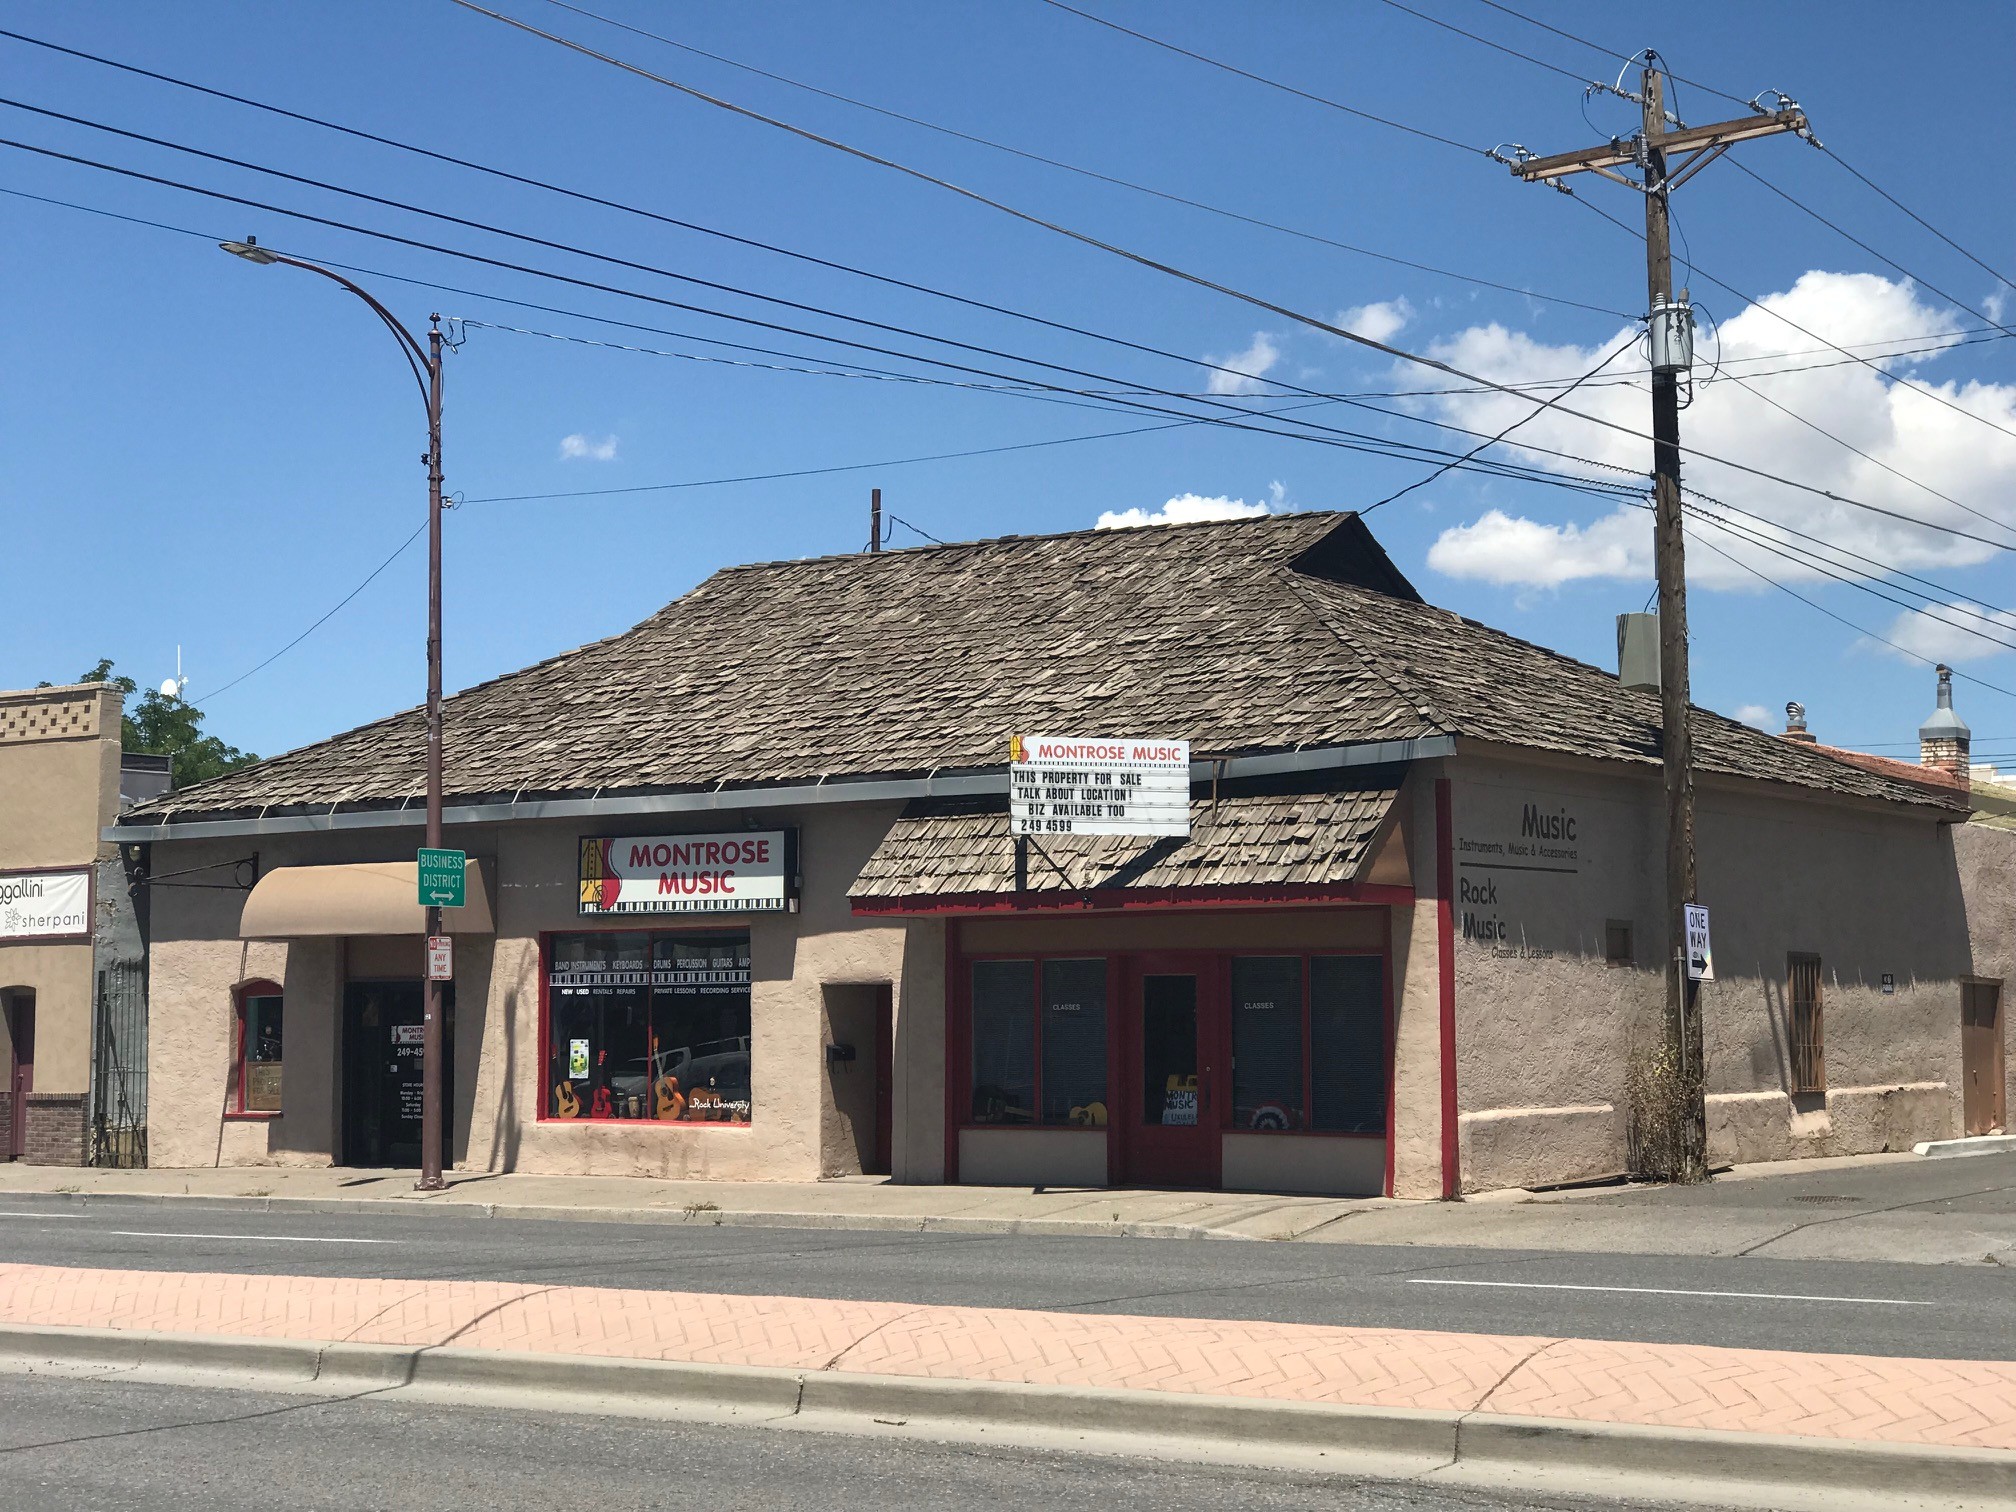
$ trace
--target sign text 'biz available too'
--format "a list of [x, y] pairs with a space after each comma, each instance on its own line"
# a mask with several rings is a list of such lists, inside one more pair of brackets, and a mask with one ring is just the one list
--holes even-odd
[[1016, 835], [1090, 835], [1187, 836], [1190, 831], [1190, 744], [1183, 740], [1036, 736], [1016, 736], [1011, 741], [1010, 790], [1011, 828]]
[[638, 837], [585, 838], [580, 842], [579, 905], [581, 915], [623, 915], [660, 913], [785, 911], [789, 894], [785, 831], [742, 831], [712, 834]]

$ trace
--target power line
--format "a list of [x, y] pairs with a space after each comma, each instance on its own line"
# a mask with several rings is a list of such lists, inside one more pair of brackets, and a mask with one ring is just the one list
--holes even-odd
[[[1849, 163], [1833, 148], [1814, 143], [1844, 170], [1924, 229], [2007, 287], [2016, 289], [2016, 282], [1987, 263]], [[1497, 0], [1480, 0], [1484, 4], [1533, 26], [1613, 58], [1623, 58], [1623, 54], [1524, 14]], [[1669, 71], [1668, 77], [1752, 110], [1756, 108], [1756, 99], [1747, 100]], [[1499, 45], [1478, 37], [1492, 47]]]
[[392, 564], [427, 528], [427, 522], [423, 522], [389, 555], [347, 594], [318, 619], [272, 654], [248, 670], [192, 703], [199, 706], [210, 702], [272, 664], [306, 639], [355, 598]]
[[1452, 469], [1470, 461], [1487, 447], [1502, 442], [1513, 432], [1568, 397], [1580, 383], [1593, 379], [1615, 359], [1636, 346], [1638, 339], [1636, 332], [1575, 382], [1458, 458], [1443, 464], [1424, 477], [1406, 485], [1359, 511], [1361, 515], [1368, 514], [1432, 482]]
[[1483, 155], [1481, 149], [1421, 128], [1378, 115], [1252, 72], [1121, 24], [1058, 0], [1044, 0], [1048, 4], [1106, 28], [1128, 35], [1155, 46], [1340, 112], [1470, 154]]
[[[724, 99], [483, 6], [474, 0], [451, 0], [456, 5], [730, 113], [946, 190], [1032, 225], [1168, 276], [1392, 356], [1508, 393], [1518, 391], [1447, 364], [1385, 343], [1049, 220], [911, 166]], [[1692, 448], [1682, 448], [1687, 454], [1856, 507], [1874, 508], [1836, 493]], [[1560, 412], [1641, 440], [1651, 439], [1630, 427], [1576, 410], [1564, 409]], [[1965, 537], [1969, 533], [1915, 518], [1912, 522]], [[2002, 550], [2012, 547], [1977, 536], [1968, 537]], [[1812, 340], [1826, 339], [1787, 320]], [[1732, 294], [1754, 304], [1742, 291], [1730, 288]], [[1066, 9], [1061, 0], [1045, 0]]]
[[1130, 191], [1292, 237], [1426, 273], [1563, 306], [1629, 319], [1633, 318], [1628, 312], [1464, 273], [1377, 250], [1230, 209], [953, 128], [765, 69], [561, 0], [547, 0], [551, 4], [603, 24], [718, 63], [834, 101], [952, 138]]

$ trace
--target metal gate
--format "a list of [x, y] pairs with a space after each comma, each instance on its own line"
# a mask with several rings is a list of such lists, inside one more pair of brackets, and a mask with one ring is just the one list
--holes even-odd
[[98, 970], [91, 1087], [90, 1162], [94, 1166], [143, 1167], [147, 1164], [147, 1005], [144, 970], [140, 962], [116, 962]]

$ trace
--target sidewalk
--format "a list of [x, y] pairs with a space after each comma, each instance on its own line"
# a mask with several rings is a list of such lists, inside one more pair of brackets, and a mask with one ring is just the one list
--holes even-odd
[[1892, 1154], [1738, 1167], [1704, 1188], [1614, 1187], [1555, 1193], [1494, 1192], [1454, 1203], [1204, 1192], [898, 1185], [878, 1177], [802, 1183], [688, 1181], [451, 1172], [444, 1193], [422, 1196], [413, 1190], [414, 1173], [327, 1167], [115, 1170], [0, 1164], [0, 1196], [42, 1194], [77, 1200], [199, 1201], [333, 1212], [442, 1212], [472, 1217], [961, 1233], [1196, 1238], [1708, 1256], [1750, 1256], [1924, 1264], [2016, 1264], [2016, 1153], [1937, 1161]]
[[922, 1231], [1288, 1240], [1301, 1238], [1361, 1209], [1420, 1206], [1373, 1199], [1249, 1195], [1233, 1193], [899, 1185], [878, 1177], [801, 1183], [701, 1181], [448, 1172], [448, 1190], [434, 1195], [414, 1192], [414, 1173], [327, 1167], [252, 1167], [124, 1170], [23, 1165], [0, 1163], [0, 1194], [37, 1193], [153, 1199], [190, 1198], [326, 1211], [446, 1209], [472, 1216]]
[[[1486, 1455], [1495, 1430], [1531, 1462], [1552, 1453], [1602, 1469], [1779, 1482], [1776, 1505], [1808, 1504], [1829, 1488], [1892, 1493], [1921, 1505], [1990, 1505], [2016, 1494], [2016, 1363], [1918, 1360], [1580, 1340], [510, 1284], [137, 1272], [0, 1264], [0, 1362], [20, 1370], [45, 1360], [139, 1368], [133, 1341], [191, 1335], [255, 1361], [274, 1340], [313, 1344], [311, 1380], [326, 1394], [360, 1381], [351, 1351], [381, 1352], [361, 1382], [371, 1392], [473, 1378], [462, 1360], [508, 1369], [541, 1406], [583, 1410], [565, 1398], [584, 1360], [685, 1368], [686, 1406], [711, 1405], [718, 1416], [787, 1418], [857, 1389], [856, 1414], [907, 1401], [996, 1430], [1041, 1419], [1046, 1402], [1063, 1401], [1075, 1431], [1088, 1437], [1149, 1418], [1180, 1434], [1183, 1413], [1234, 1412], [1227, 1442], [1261, 1444], [1288, 1424], [1297, 1443], [1341, 1461], [1356, 1447], [1415, 1454], [1415, 1474]], [[618, 1406], [620, 1382], [599, 1381], [600, 1411], [639, 1410], [639, 1398]], [[113, 1330], [128, 1355], [70, 1330]], [[888, 1430], [905, 1427], [908, 1416], [861, 1417]], [[920, 1385], [967, 1392], [955, 1397], [916, 1395]], [[1447, 1435], [1446, 1465], [1430, 1451]], [[840, 1396], [807, 1395], [813, 1381]]]

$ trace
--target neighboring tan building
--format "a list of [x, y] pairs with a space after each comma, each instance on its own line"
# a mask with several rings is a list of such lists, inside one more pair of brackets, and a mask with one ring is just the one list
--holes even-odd
[[[445, 709], [447, 840], [471, 857], [456, 934], [447, 1154], [463, 1169], [771, 1180], [889, 1170], [898, 1181], [1203, 1187], [1423, 1196], [1610, 1177], [1627, 1163], [1626, 1064], [1662, 1040], [1661, 801], [1657, 694], [1424, 603], [1354, 515], [1311, 515], [1003, 540], [727, 569], [632, 630], [455, 695]], [[132, 810], [106, 837], [142, 849], [155, 877], [226, 876], [256, 860], [254, 890], [156, 890], [152, 919], [151, 1139], [155, 1164], [417, 1164], [423, 715], [415, 709]], [[1712, 910], [1715, 980], [1704, 987], [1711, 1153], [1720, 1161], [1893, 1149], [1960, 1131], [1964, 985], [1979, 974], [1955, 836], [1970, 814], [1964, 792], [1859, 767], [1697, 709], [1700, 893]], [[1042, 734], [1190, 743], [1190, 834], [1156, 839], [1012, 832], [1009, 741]]]
[[143, 1109], [125, 1123], [122, 1138], [129, 1156], [144, 1142], [144, 1087], [106, 1076], [108, 1105], [101, 1120], [92, 1104], [94, 1058], [114, 1066], [122, 1050], [93, 1028], [101, 1006], [116, 1000], [138, 1019], [140, 1042], [132, 1047], [144, 1060], [143, 953], [132, 894], [117, 848], [99, 837], [121, 810], [121, 693], [108, 684], [96, 683], [0, 693], [0, 1042], [6, 1078], [0, 1085], [0, 1157], [46, 1164], [82, 1165], [93, 1154], [94, 1126], [119, 1128], [118, 1102], [131, 1114], [135, 1097]]

